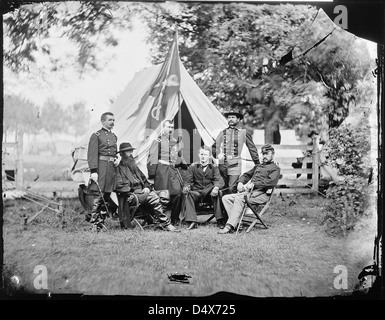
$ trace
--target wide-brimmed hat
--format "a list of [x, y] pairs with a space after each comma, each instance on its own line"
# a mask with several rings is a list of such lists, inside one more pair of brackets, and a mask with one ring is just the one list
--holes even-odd
[[131, 151], [136, 149], [137, 148], [133, 148], [131, 144], [126, 142], [124, 142], [120, 144], [118, 153], [120, 153], [124, 151]]
[[227, 117], [230, 115], [234, 115], [236, 116], [242, 120], [243, 118], [243, 114], [241, 113], [240, 112], [237, 108], [232, 108], [230, 109], [224, 113], [224, 116]]

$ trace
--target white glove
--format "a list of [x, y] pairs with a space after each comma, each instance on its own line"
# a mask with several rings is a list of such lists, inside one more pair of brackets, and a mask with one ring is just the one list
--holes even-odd
[[219, 189], [216, 185], [212, 190], [210, 195], [214, 197], [218, 196], [219, 190]]
[[150, 193], [150, 189], [146, 187], [146, 188], [143, 189], [143, 192], [146, 193]]
[[98, 173], [92, 173], [90, 177], [90, 179], [96, 182], [98, 182]]
[[241, 182], [239, 182], [237, 186], [237, 191], [239, 192], [243, 192], [244, 190], [244, 184]]
[[116, 158], [114, 160], [114, 166], [117, 167], [118, 166], [120, 161], [118, 160], [120, 159]]

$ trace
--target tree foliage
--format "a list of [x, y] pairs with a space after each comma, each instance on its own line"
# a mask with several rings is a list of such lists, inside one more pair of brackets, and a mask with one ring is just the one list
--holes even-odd
[[372, 189], [368, 182], [371, 169], [370, 157], [371, 141], [370, 127], [368, 121], [368, 114], [365, 113], [360, 117], [361, 121], [354, 126], [348, 123], [344, 123], [337, 128], [330, 129], [330, 137], [325, 149], [329, 156], [327, 160], [328, 165], [338, 169], [338, 174], [345, 179], [331, 185], [326, 192], [327, 197], [333, 201], [325, 208], [326, 213], [325, 222], [334, 233], [345, 235], [354, 228], [356, 224], [366, 212], [370, 198], [370, 192]]
[[[42, 4], [24, 5], [4, 16], [4, 33], [6, 41], [4, 41], [4, 65], [14, 72], [28, 72], [42, 56], [48, 59], [48, 69], [52, 72], [74, 66], [79, 73], [102, 68], [98, 56], [102, 49], [111, 46], [116, 46], [118, 42], [115, 31], [131, 28], [130, 9], [119, 11], [120, 5], [114, 2], [99, 2], [83, 1], [81, 2], [47, 2]], [[66, 38], [74, 48], [74, 52], [67, 61], [58, 61], [52, 54], [56, 41], [61, 38]], [[117, 15], [116, 19], [112, 13]]]
[[[307, 135], [310, 126], [320, 130], [339, 126], [349, 113], [349, 107], [364, 97], [359, 93], [360, 83], [370, 71], [370, 59], [366, 49], [357, 37], [337, 28], [324, 13], [313, 6], [284, 4], [274, 5], [259, 5], [239, 3], [160, 3], [137, 3], [103, 2], [46, 3], [42, 5], [24, 6], [4, 16], [4, 65], [15, 72], [26, 72], [35, 66], [41, 57], [45, 57], [44, 69], [54, 73], [69, 67], [75, 67], [80, 73], [102, 68], [101, 57], [106, 47], [118, 45], [117, 31], [131, 29], [133, 18], [138, 17], [146, 23], [149, 33], [148, 42], [152, 49], [154, 64], [163, 61], [171, 43], [176, 25], [179, 33], [181, 59], [202, 90], [220, 110], [237, 105], [244, 112], [246, 127], [265, 128], [267, 141], [271, 143], [280, 127], [297, 128], [300, 135]], [[73, 46], [67, 59], [59, 60], [53, 53], [55, 49], [55, 37], [65, 37]]]
[[86, 106], [82, 103], [76, 103], [66, 108], [52, 98], [48, 99], [42, 108], [37, 106], [31, 102], [14, 95], [5, 95], [4, 100], [4, 132], [14, 132], [17, 130], [21, 130], [26, 133], [33, 134], [37, 134], [43, 130], [52, 135], [62, 133], [73, 133], [77, 136], [81, 136], [87, 131], [89, 123], [89, 118], [87, 115]]
[[39, 108], [31, 102], [12, 95], [4, 95], [4, 115], [3, 128], [4, 132], [16, 132], [17, 130], [21, 130], [27, 133], [36, 133], [40, 130], [41, 126], [39, 119]]
[[[291, 129], [296, 125], [302, 125], [300, 133], [305, 134], [309, 124], [319, 129], [338, 126], [348, 114], [349, 105], [356, 97], [356, 84], [368, 71], [370, 61], [363, 45], [353, 36], [339, 30], [335, 30], [335, 26], [325, 14], [317, 13], [316, 8], [308, 5], [298, 5], [198, 4], [186, 4], [173, 7], [158, 4], [146, 18], [151, 32], [148, 42], [154, 44], [154, 62], [162, 61], [177, 23], [180, 36], [180, 53], [185, 65], [203, 90], [220, 109], [236, 105], [244, 111], [247, 125], [267, 129], [268, 139], [272, 137], [271, 129], [278, 129], [280, 125]], [[285, 64], [282, 57], [288, 58]]]

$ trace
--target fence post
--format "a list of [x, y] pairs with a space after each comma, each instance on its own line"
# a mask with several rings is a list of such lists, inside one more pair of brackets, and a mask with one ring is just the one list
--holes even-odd
[[319, 150], [320, 152], [319, 145], [319, 136], [315, 134], [312, 138], [313, 145], [312, 156], [312, 184], [313, 189], [317, 190], [318, 192], [319, 186]]
[[24, 172], [23, 159], [23, 130], [17, 127], [16, 136], [17, 134], [17, 140], [16, 138], [17, 146], [17, 150], [16, 155], [17, 153], [16, 166], [16, 187], [20, 189], [24, 188], [23, 187], [23, 176]]

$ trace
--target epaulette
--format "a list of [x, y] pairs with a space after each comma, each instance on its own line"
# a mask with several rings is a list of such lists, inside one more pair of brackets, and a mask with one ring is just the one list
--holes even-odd
[[97, 136], [100, 136], [100, 132], [98, 131], [97, 130], [94, 134]]

